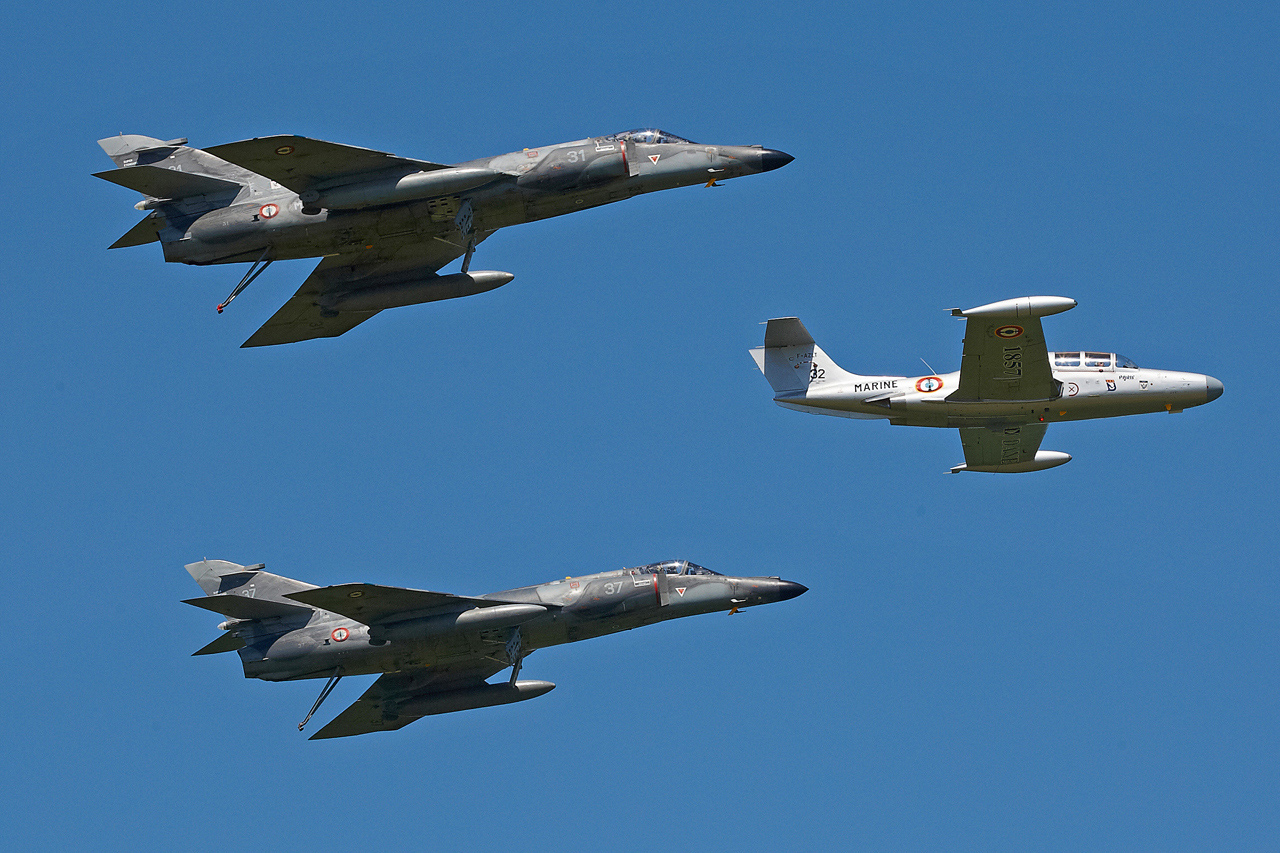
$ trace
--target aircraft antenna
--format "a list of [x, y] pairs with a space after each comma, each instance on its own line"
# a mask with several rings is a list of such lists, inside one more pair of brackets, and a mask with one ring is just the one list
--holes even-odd
[[920, 359], [925, 365], [929, 370], [931, 375], [937, 375], [937, 372], [929, 365], [927, 361], [924, 360], [921, 356]]

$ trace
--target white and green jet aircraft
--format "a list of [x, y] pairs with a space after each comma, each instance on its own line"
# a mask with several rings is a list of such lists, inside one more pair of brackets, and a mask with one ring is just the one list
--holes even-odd
[[865, 419], [886, 419], [897, 425], [959, 428], [966, 461], [950, 470], [1007, 473], [1038, 471], [1069, 462], [1069, 453], [1039, 450], [1048, 423], [1164, 411], [1174, 412], [1213, 401], [1223, 393], [1223, 383], [1207, 375], [1138, 368], [1130, 359], [1108, 352], [1047, 352], [1040, 318], [1076, 307], [1073, 299], [1051, 296], [1028, 296], [950, 312], [967, 320], [960, 371], [948, 374], [915, 376], [863, 376], [842, 371], [818, 346], [798, 318], [780, 318], [767, 321], [764, 346], [750, 352], [774, 390], [777, 405], [811, 413]]
[[[541, 696], [556, 686], [548, 681], [518, 680], [523, 658], [536, 649], [583, 640], [685, 616], [740, 609], [794, 598], [808, 590], [803, 585], [771, 577], [728, 577], [682, 559], [561, 580], [476, 597], [359, 583], [320, 587], [269, 573], [261, 565], [245, 566], [221, 560], [206, 560], [185, 566], [206, 595], [184, 602], [224, 615], [223, 634], [194, 655], [238, 651], [246, 677], [272, 681], [329, 678], [300, 730], [344, 675], [376, 674], [380, 676], [357, 701], [312, 736], [314, 740], [398, 729], [424, 716], [517, 702]], [[486, 680], [509, 666], [510, 679], [491, 683]]]

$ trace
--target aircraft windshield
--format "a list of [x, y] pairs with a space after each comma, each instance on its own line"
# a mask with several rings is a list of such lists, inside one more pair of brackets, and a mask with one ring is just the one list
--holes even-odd
[[630, 141], [645, 144], [692, 144], [691, 141], [663, 131], [652, 129], [636, 129], [614, 134], [608, 137], [621, 141]]
[[657, 574], [661, 569], [668, 575], [720, 575], [699, 565], [684, 560], [672, 560], [638, 567], [631, 570], [635, 574]]
[[1118, 354], [1115, 356], [1116, 360], [1116, 365], [1118, 369], [1139, 369], [1138, 365], [1128, 358]]

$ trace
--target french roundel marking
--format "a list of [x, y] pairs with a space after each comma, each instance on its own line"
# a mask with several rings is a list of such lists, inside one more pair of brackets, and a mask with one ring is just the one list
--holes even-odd
[[1007, 325], [997, 328], [993, 333], [998, 337], [1004, 339], [1012, 339], [1021, 336], [1024, 332], [1024, 328], [1016, 325]]
[[925, 393], [935, 392], [943, 387], [943, 382], [940, 377], [934, 376], [929, 376], [918, 380], [915, 387], [919, 391]]
[[279, 213], [279, 206], [275, 204], [265, 204], [260, 209], [260, 216], [265, 219], [271, 219]]
[[349, 638], [349, 630], [342, 627], [340, 627], [333, 630], [331, 634], [332, 639], [336, 642], [343, 642]]
[[291, 154], [294, 150], [294, 146], [285, 145], [277, 148], [275, 152], [279, 155], [283, 156]]

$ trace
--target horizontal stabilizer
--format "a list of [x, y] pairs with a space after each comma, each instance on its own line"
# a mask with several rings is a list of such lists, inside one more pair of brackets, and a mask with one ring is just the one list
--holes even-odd
[[419, 613], [448, 608], [491, 607], [507, 603], [502, 601], [464, 597], [451, 594], [368, 584], [350, 583], [290, 593], [285, 596], [314, 607], [333, 612], [368, 625], [405, 618], [406, 614]]
[[238, 637], [231, 634], [224, 634], [197, 651], [192, 656], [213, 654], [237, 650], [244, 647], [246, 643]]
[[184, 600], [183, 602], [236, 619], [251, 619], [258, 620], [309, 613], [311, 608], [287, 603], [232, 594], [216, 594], [197, 599]]
[[94, 176], [136, 191], [146, 196], [164, 199], [179, 199], [221, 193], [238, 192], [242, 185], [237, 182], [150, 165], [138, 165], [95, 173]]
[[161, 221], [157, 217], [149, 216], [142, 220], [118, 239], [109, 247], [110, 249], [143, 245], [158, 240], [158, 231], [161, 226]]

